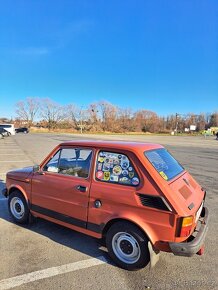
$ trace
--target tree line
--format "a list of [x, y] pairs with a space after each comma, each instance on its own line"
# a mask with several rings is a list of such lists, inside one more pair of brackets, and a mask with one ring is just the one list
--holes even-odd
[[196, 125], [196, 131], [201, 131], [213, 126], [218, 126], [218, 112], [210, 113], [201, 113], [197, 115], [192, 113], [185, 114], [185, 115], [177, 113], [163, 117], [152, 111], [144, 109], [134, 111], [130, 108], [121, 108], [106, 101], [101, 101], [89, 104], [86, 108], [80, 107], [74, 104], [70, 104], [63, 106], [48, 98], [43, 99], [31, 97], [29, 97], [22, 101], [19, 101], [16, 105], [16, 121], [18, 122], [26, 123], [28, 127], [34, 126], [45, 127], [50, 130], [59, 129], [70, 129], [73, 131], [98, 132], [113, 132], [117, 133], [134, 132], [166, 133], [171, 131], [184, 132], [185, 128], [190, 128], [190, 125]]

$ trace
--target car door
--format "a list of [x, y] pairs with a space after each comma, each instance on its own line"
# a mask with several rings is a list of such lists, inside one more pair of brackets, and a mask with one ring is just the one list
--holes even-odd
[[97, 158], [95, 166], [95, 178], [92, 183], [90, 198], [88, 220], [88, 228], [92, 229], [92, 225], [99, 225], [100, 230], [101, 225], [106, 223], [110, 220], [114, 218], [124, 217], [131, 218], [138, 209], [136, 206], [136, 192], [140, 186], [140, 178], [132, 162], [127, 154], [120, 152], [100, 150], [97, 153]]
[[39, 172], [35, 172], [32, 181], [31, 208], [34, 211], [49, 217], [80, 227], [86, 228], [90, 185], [90, 172], [92, 157], [92, 150], [85, 148], [74, 148], [71, 147], [67, 148], [60, 148], [48, 162], [44, 164]]

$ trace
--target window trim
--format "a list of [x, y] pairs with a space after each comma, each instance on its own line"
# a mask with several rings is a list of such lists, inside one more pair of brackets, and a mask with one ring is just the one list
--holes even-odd
[[[95, 181], [103, 182], [104, 183], [113, 184], [121, 186], [128, 186], [135, 187], [135, 188], [141, 185], [141, 180], [140, 176], [138, 172], [135, 168], [135, 167], [134, 163], [133, 163], [131, 158], [129, 157], [127, 153], [120, 152], [111, 150], [109, 151], [106, 149], [98, 149], [98, 151], [96, 153], [96, 157], [94, 171], [94, 177]], [[135, 173], [136, 171], [137, 177], [139, 179], [139, 183], [137, 185], [121, 183], [113, 181], [102, 180], [97, 178], [96, 176], [98, 160], [99, 154], [101, 152], [112, 153], [125, 155], [128, 159], [131, 164], [131, 168], [132, 166]]]

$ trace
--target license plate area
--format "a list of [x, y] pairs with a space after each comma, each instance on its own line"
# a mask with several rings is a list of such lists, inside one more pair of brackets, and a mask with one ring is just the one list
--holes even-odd
[[198, 220], [202, 211], [203, 207], [203, 201], [202, 203], [196, 214], [195, 218], [195, 222], [196, 224]]

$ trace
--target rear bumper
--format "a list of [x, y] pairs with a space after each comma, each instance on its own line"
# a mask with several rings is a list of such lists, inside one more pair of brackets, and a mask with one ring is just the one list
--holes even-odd
[[7, 198], [8, 197], [8, 193], [7, 188], [4, 188], [2, 191], [2, 195], [6, 197]]
[[207, 208], [205, 206], [202, 210], [202, 211], [201, 215], [199, 219], [200, 227], [197, 227], [195, 231], [194, 231], [192, 235], [187, 241], [180, 243], [169, 243], [170, 248], [174, 255], [182, 256], [186, 256], [189, 257], [197, 253], [201, 248], [203, 246], [206, 235], [208, 228], [209, 213]]

